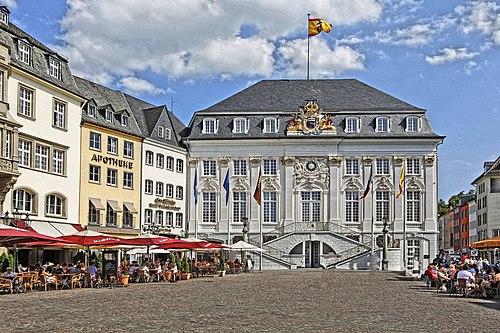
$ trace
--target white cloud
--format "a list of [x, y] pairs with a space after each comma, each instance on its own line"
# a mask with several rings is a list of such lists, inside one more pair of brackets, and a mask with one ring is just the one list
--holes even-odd
[[457, 13], [462, 16], [461, 25], [462, 31], [467, 34], [477, 32], [490, 36], [491, 40], [496, 44], [500, 44], [500, 6], [494, 2], [482, 1], [475, 1], [470, 7], [464, 6], [458, 6], [456, 10]]
[[17, 6], [17, 1], [15, 0], [0, 0], [0, 5], [4, 5], [10, 8], [16, 8]]
[[431, 28], [431, 24], [418, 24], [405, 28], [397, 29], [393, 31], [380, 32], [376, 32], [372, 39], [380, 43], [387, 44], [400, 45], [404, 45], [414, 47], [428, 44], [430, 40], [430, 36], [435, 32]]
[[[139, 6], [135, 0], [109, 0], [105, 1], [67, 0], [68, 9], [61, 22], [60, 46], [56, 47], [57, 51], [70, 59], [70, 64], [73, 71], [93, 80], [98, 76], [100, 83], [107, 84], [122, 77], [136, 76], [147, 70], [172, 78], [205, 77], [219, 77], [225, 79], [237, 76], [269, 76], [276, 71], [276, 48], [282, 38], [293, 38], [299, 34], [304, 35], [306, 23], [306, 13], [324, 18], [336, 25], [350, 24], [361, 21], [376, 21], [381, 17], [382, 5], [378, 0], [322, 0], [310, 1], [266, 0], [218, 1], [196, 0], [168, 0], [144, 1]], [[255, 27], [251, 38], [239, 37], [242, 25]]]
[[[321, 39], [310, 39], [310, 77], [331, 77], [348, 70], [364, 70], [364, 55], [348, 46], [338, 46], [332, 49]], [[298, 39], [290, 41], [284, 41], [277, 51], [281, 55], [283, 60], [280, 66], [280, 70], [290, 77], [305, 77], [307, 72], [307, 41]]]
[[468, 75], [473, 75], [471, 74], [475, 71], [477, 71], [480, 69], [478, 64], [477, 63], [473, 61], [469, 61], [464, 67], [464, 72]]
[[118, 86], [122, 88], [127, 92], [131, 93], [144, 94], [153, 95], [164, 94], [168, 92], [172, 92], [170, 89], [166, 90], [156, 87], [151, 83], [145, 80], [136, 77], [128, 76], [129, 77], [124, 77], [119, 81]]
[[441, 54], [432, 56], [425, 56], [425, 60], [432, 65], [439, 65], [447, 62], [451, 62], [459, 60], [464, 60], [471, 59], [480, 54], [476, 52], [471, 52], [466, 48], [445, 48], [440, 51]]

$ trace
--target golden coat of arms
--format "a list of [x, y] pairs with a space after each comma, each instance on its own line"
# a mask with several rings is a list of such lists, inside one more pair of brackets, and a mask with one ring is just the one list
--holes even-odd
[[295, 113], [289, 121], [287, 128], [287, 134], [292, 135], [300, 133], [305, 134], [319, 134], [325, 131], [329, 134], [335, 133], [335, 127], [332, 118], [329, 114], [323, 114], [322, 111], [314, 100], [308, 100], [304, 107], [300, 109], [300, 113]]

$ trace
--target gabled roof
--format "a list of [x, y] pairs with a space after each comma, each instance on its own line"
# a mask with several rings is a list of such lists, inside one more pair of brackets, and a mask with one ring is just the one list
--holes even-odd
[[425, 111], [412, 105], [411, 105], [359, 81], [355, 79], [324, 79], [320, 80], [263, 80], [200, 112], [248, 111], [267, 112], [296, 112], [306, 99], [317, 100], [318, 105], [327, 112], [344, 111]]
[[470, 184], [474, 184], [473, 185], [478, 183], [481, 178], [489, 176], [500, 176], [500, 155], [495, 161], [491, 162], [486, 162], [484, 163], [485, 169], [485, 171]]

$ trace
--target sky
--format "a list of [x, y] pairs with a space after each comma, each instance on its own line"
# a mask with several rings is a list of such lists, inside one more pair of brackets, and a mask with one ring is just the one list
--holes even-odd
[[194, 112], [208, 107], [263, 79], [305, 79], [307, 64], [307, 14], [324, 19], [333, 25], [333, 30], [310, 38], [310, 78], [355, 78], [413, 105], [425, 109], [435, 132], [447, 137], [439, 148], [439, 197], [447, 201], [451, 195], [473, 188], [470, 183], [483, 172], [483, 162], [495, 160], [500, 155], [498, 130], [500, 122], [500, 1], [474, 0], [467, 1], [447, 0], [301, 0], [147, 0], [0, 0], [11, 12], [10, 20], [31, 35], [68, 59], [73, 74], [128, 93], [156, 105], [166, 105], [187, 125]]

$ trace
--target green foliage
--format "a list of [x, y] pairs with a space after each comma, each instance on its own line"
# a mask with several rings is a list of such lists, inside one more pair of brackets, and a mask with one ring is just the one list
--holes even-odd
[[461, 197], [466, 196], [464, 195], [471, 195], [475, 193], [475, 189], [470, 189], [467, 193], [467, 194], [463, 191], [457, 194], [452, 195], [449, 199], [447, 203], [442, 199], [439, 199], [438, 206], [438, 212], [439, 216], [441, 216], [449, 212], [453, 209], [459, 206], [460, 201]]
[[14, 257], [12, 254], [8, 253], [4, 253], [0, 255], [0, 270], [3, 272], [5, 272], [7, 267], [11, 267], [14, 271], [14, 266], [15, 265], [14, 261]]
[[183, 256], [180, 266], [180, 269], [182, 273], [189, 273], [191, 272], [191, 268], [187, 257], [185, 256]]
[[100, 268], [101, 266], [102, 268], [102, 254], [97, 255], [96, 252], [93, 252], [90, 257], [90, 259], [89, 263], [92, 264], [92, 262], [94, 262], [96, 263], [96, 267]]
[[85, 261], [85, 252], [83, 251], [79, 251], [73, 258], [73, 262], [75, 265], [78, 261], [83, 262]]

